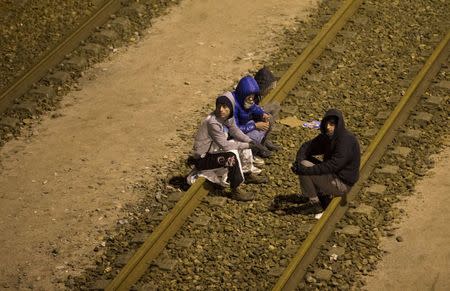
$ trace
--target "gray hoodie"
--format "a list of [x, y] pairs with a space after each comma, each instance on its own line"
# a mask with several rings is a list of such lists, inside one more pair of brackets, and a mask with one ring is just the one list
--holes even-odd
[[[219, 121], [213, 112], [206, 117], [201, 124], [195, 138], [194, 145], [194, 150], [193, 154], [194, 158], [199, 158], [204, 156], [208, 152], [214, 152], [215, 150], [222, 151], [237, 150], [249, 148], [249, 143], [252, 140], [246, 135], [236, 126], [235, 121], [232, 115], [224, 122]], [[223, 94], [230, 100], [234, 108], [234, 98], [230, 92]], [[228, 133], [233, 139], [234, 140], [228, 140]]]

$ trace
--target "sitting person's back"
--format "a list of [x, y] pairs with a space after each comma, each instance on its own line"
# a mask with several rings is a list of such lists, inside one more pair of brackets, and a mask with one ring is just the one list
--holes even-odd
[[250, 76], [244, 76], [239, 82], [234, 92], [232, 92], [235, 101], [234, 112], [235, 121], [240, 130], [248, 136], [255, 142], [264, 146], [266, 150], [256, 153], [263, 157], [267, 157], [271, 155], [270, 150], [275, 150], [279, 148], [269, 141], [267, 137], [271, 126], [270, 120], [271, 116], [263, 110], [261, 106], [257, 105], [260, 99], [260, 92], [259, 87], [255, 79]]
[[[260, 95], [261, 99], [268, 95], [277, 85], [277, 78], [273, 74], [268, 68], [264, 66], [264, 67], [259, 70], [255, 73], [254, 79], [255, 79], [260, 89]], [[272, 121], [278, 119], [279, 113], [281, 108], [281, 104], [277, 101], [273, 101], [263, 106], [263, 110], [268, 113], [272, 116]]]

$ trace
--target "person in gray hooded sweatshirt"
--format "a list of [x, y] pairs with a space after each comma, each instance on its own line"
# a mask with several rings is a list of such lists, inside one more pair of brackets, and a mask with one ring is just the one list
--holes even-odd
[[[320, 127], [321, 133], [313, 139], [302, 144], [297, 154], [296, 159], [291, 168], [293, 172], [299, 176], [302, 193], [300, 197], [303, 203], [310, 202], [310, 212], [316, 214], [320, 214], [326, 207], [333, 196], [343, 196], [344, 204], [346, 199], [346, 195], [354, 184], [358, 181], [359, 176], [360, 158], [361, 155], [359, 142], [356, 136], [345, 128], [344, 118], [341, 112], [336, 109], [330, 109], [326, 113], [321, 122]], [[323, 162], [314, 157], [323, 155]]]
[[[216, 107], [214, 112], [207, 116], [200, 126], [195, 138], [193, 155], [195, 168], [200, 171], [205, 170], [221, 168], [227, 168], [229, 182], [231, 189], [231, 198], [242, 201], [246, 201], [253, 200], [254, 196], [238, 188], [241, 183], [244, 182], [244, 177], [239, 156], [238, 150], [242, 150], [257, 147], [248, 136], [243, 133], [236, 125], [233, 117], [234, 99], [231, 93], [220, 96], [216, 99]], [[253, 176], [248, 178], [252, 179], [254, 183], [262, 182]], [[228, 139], [230, 135], [234, 140]]]

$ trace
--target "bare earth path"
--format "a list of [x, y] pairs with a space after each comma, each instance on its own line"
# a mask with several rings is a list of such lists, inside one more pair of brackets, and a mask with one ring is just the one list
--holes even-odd
[[[382, 248], [388, 252], [379, 265], [373, 275], [368, 281], [367, 290], [450, 290], [450, 214], [449, 210], [450, 200], [450, 181], [449, 177], [450, 167], [450, 143], [447, 137], [447, 148], [436, 157], [436, 167], [431, 171], [431, 175], [420, 181], [416, 187], [417, 193], [400, 206], [405, 209], [408, 216], [399, 226], [396, 236], [382, 240]], [[397, 236], [402, 237], [401, 243], [396, 240]]]
[[[316, 0], [299, 1], [291, 0], [220, 1], [210, 0], [195, 1], [186, 0], [166, 16], [158, 20], [139, 44], [119, 52], [109, 62], [97, 65], [81, 80], [82, 90], [71, 93], [65, 97], [59, 118], [45, 118], [30, 132], [4, 146], [0, 152], [0, 288], [46, 290], [63, 289], [62, 280], [65, 276], [79, 272], [89, 263], [94, 248], [104, 241], [104, 230], [111, 228], [121, 214], [121, 208], [126, 203], [133, 203], [139, 199], [131, 190], [132, 183], [149, 174], [166, 159], [177, 159], [185, 155], [192, 145], [191, 141], [176, 140], [176, 131], [183, 122], [191, 122], [196, 110], [208, 103], [224, 89], [229, 87], [249, 70], [261, 65], [266, 55], [276, 49], [276, 37], [284, 27], [292, 26], [294, 17], [305, 18], [310, 8], [316, 6]], [[168, 141], [178, 145], [168, 147]]]

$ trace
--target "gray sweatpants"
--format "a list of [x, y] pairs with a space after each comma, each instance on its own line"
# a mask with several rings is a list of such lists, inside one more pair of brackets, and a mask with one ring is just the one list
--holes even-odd
[[[318, 197], [318, 194], [322, 195], [335, 196], [341, 196], [350, 191], [351, 187], [347, 185], [343, 182], [337, 177], [333, 174], [326, 174], [322, 175], [299, 175], [300, 185], [301, 189], [304, 196], [309, 198]], [[300, 163], [306, 167], [310, 167], [314, 165], [313, 163], [307, 160], [304, 160]]]

